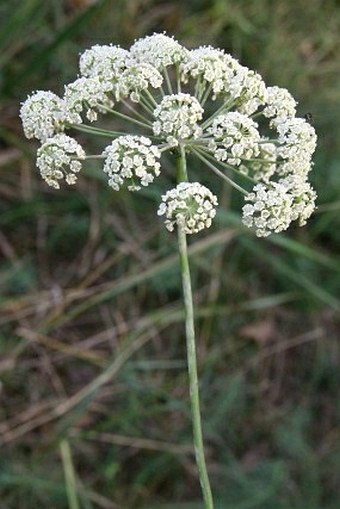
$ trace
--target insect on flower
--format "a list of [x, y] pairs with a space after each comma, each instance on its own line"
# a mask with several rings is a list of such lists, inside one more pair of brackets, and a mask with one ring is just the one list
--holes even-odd
[[304, 115], [304, 119], [311, 125], [314, 125], [314, 119], [311, 113], [309, 112], [308, 112]]

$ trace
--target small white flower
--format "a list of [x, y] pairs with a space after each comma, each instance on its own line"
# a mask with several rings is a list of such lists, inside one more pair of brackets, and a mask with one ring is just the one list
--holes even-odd
[[49, 91], [38, 91], [30, 95], [22, 105], [20, 111], [20, 115], [22, 122], [25, 135], [28, 138], [36, 138], [42, 142], [56, 133], [64, 130], [66, 123], [77, 123], [80, 116], [72, 114], [68, 111], [64, 100], [59, 97], [55, 94]]
[[130, 58], [129, 51], [114, 45], [94, 45], [89, 49], [85, 50], [80, 57], [79, 65], [81, 76], [86, 77], [97, 77], [102, 81], [106, 81], [110, 83], [113, 90], [114, 84], [115, 83], [120, 74], [126, 67]]
[[171, 65], [178, 64], [186, 59], [188, 52], [189, 51], [179, 44], [173, 37], [169, 37], [161, 33], [155, 33], [152, 35], [136, 40], [134, 44], [131, 46], [130, 51], [133, 58], [140, 62], [145, 62], [151, 64], [160, 71]]
[[150, 86], [155, 89], [160, 88], [163, 82], [163, 78], [159, 71], [152, 65], [148, 63], [140, 63], [132, 62], [121, 75], [118, 80], [116, 91], [116, 95], [117, 99], [129, 96], [133, 102], [140, 102], [140, 93], [144, 90], [148, 89]]
[[316, 193], [308, 181], [303, 176], [297, 175], [290, 175], [285, 178], [279, 180], [279, 183], [284, 186], [293, 197], [291, 212], [292, 221], [298, 220], [299, 226], [304, 226], [307, 220], [316, 208], [315, 201], [317, 197]]
[[279, 155], [284, 159], [288, 159], [294, 161], [298, 160], [300, 161], [305, 160], [310, 161], [316, 147], [317, 136], [314, 129], [305, 119], [299, 118], [289, 118], [285, 119], [281, 119], [279, 123], [277, 123], [276, 128], [279, 134], [278, 142], [282, 145], [279, 148]]
[[281, 167], [277, 163], [277, 148], [275, 144], [268, 142], [259, 144], [258, 151], [256, 159], [249, 163], [245, 163], [247, 169], [246, 174], [251, 173], [257, 181], [260, 181], [268, 183], [271, 177], [278, 172]]
[[75, 140], [64, 134], [58, 134], [53, 137], [47, 139], [43, 145], [38, 149], [37, 156], [37, 167], [39, 168], [42, 178], [51, 186], [57, 189], [60, 189], [59, 180], [64, 179], [70, 185], [74, 184], [77, 179], [76, 175], [81, 169], [82, 165], [80, 160], [84, 159], [86, 155], [80, 144]]
[[[65, 86], [65, 91], [64, 98], [68, 109], [72, 112], [79, 114], [85, 109], [87, 118], [90, 122], [97, 120], [97, 111], [105, 113], [105, 107], [112, 107], [114, 103], [107, 95], [111, 88], [109, 84], [106, 82], [101, 81], [98, 77], [90, 78], [83, 77]], [[78, 122], [81, 123], [81, 116]]]
[[299, 176], [292, 175], [276, 182], [271, 182], [267, 187], [263, 184], [258, 184], [254, 187], [253, 192], [248, 194], [245, 199], [248, 203], [243, 206], [243, 215], [242, 220], [245, 225], [249, 227], [255, 227], [257, 236], [264, 237], [274, 232], [280, 232], [287, 229], [292, 221], [298, 220], [300, 226], [304, 225], [312, 213], [315, 208], [315, 203], [316, 193], [311, 187], [309, 183]]
[[256, 157], [259, 153], [259, 147], [260, 135], [257, 128], [258, 126], [252, 119], [238, 112], [229, 112], [225, 114], [217, 116], [207, 131], [212, 135], [213, 139], [208, 147], [214, 154], [217, 160], [221, 161], [225, 161], [232, 165], [238, 166], [242, 163], [242, 159], [251, 159]]
[[218, 204], [216, 196], [207, 188], [199, 183], [182, 182], [162, 196], [162, 202], [159, 207], [157, 214], [160, 216], [165, 214], [165, 225], [169, 231], [173, 231], [175, 226], [183, 228], [186, 234], [191, 234], [196, 233], [203, 229], [211, 226], [212, 220], [216, 214], [216, 208]]
[[[282, 161], [277, 165], [276, 169], [276, 173], [281, 176], [298, 175], [306, 179], [313, 166], [313, 162], [308, 159], [296, 159], [292, 158], [292, 160], [288, 159], [283, 162]], [[276, 150], [279, 155], [282, 151], [280, 147]], [[290, 152], [287, 150], [285, 149], [286, 155]]]
[[267, 93], [266, 104], [262, 114], [268, 118], [273, 118], [271, 125], [275, 125], [277, 121], [277, 117], [282, 118], [281, 119], [294, 117], [296, 113], [296, 107], [297, 103], [287, 89], [278, 87], [277, 85], [272, 87], [267, 87]]
[[211, 85], [213, 93], [213, 98], [223, 90], [225, 86], [225, 82], [228, 76], [232, 73], [232, 69], [224, 51], [210, 46], [202, 46], [189, 52], [186, 60], [180, 66], [181, 79], [184, 83], [188, 83], [190, 77], [196, 80], [205, 81]]
[[248, 72], [248, 68], [241, 65], [238, 60], [231, 55], [226, 53], [224, 56], [224, 60], [226, 68], [223, 78], [223, 88], [221, 91], [221, 96], [225, 99], [230, 100], [234, 100], [240, 96], [242, 92], [243, 88], [243, 82]]
[[245, 200], [251, 202], [244, 205], [242, 210], [243, 214], [242, 219], [243, 223], [248, 227], [255, 227], [257, 236], [264, 237], [269, 235], [274, 232], [279, 232], [287, 229], [291, 222], [291, 214], [292, 196], [288, 194], [283, 186], [277, 183], [273, 182], [268, 189], [264, 184], [258, 184], [254, 187], [253, 192], [246, 196]]
[[152, 144], [151, 140], [143, 136], [126, 135], [116, 139], [104, 150], [102, 154], [105, 158], [103, 171], [109, 175], [108, 183], [113, 189], [118, 191], [127, 181], [128, 185], [128, 190], [133, 191], [141, 190], [141, 186], [148, 186], [160, 172], [160, 165], [159, 161], [161, 154], [158, 148]]
[[204, 110], [195, 97], [189, 94], [179, 93], [180, 94], [169, 95], [164, 97], [161, 102], [154, 111], [155, 122], [153, 124], [153, 128], [155, 135], [164, 135], [169, 143], [177, 144], [181, 141], [200, 137], [203, 130], [199, 127], [198, 123], [202, 118]]
[[257, 73], [245, 67], [240, 66], [240, 69], [233, 80], [237, 85], [234, 90], [238, 90], [238, 94], [233, 96], [238, 98], [237, 107], [238, 111], [246, 115], [251, 115], [258, 110], [258, 108], [266, 103], [267, 97], [267, 91], [266, 86], [261, 76]]

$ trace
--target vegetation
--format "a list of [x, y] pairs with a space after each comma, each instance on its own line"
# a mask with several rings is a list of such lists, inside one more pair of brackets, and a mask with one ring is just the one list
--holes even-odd
[[[192, 0], [186, 2], [145, 0], [87, 1], [0, 0], [0, 169], [0, 250], [1, 254], [0, 349], [0, 441], [0, 509], [66, 508], [75, 509], [198, 509], [202, 507], [193, 456], [178, 258], [172, 237], [154, 217], [160, 199], [156, 184], [137, 195], [109, 190], [94, 163], [75, 188], [53, 191], [42, 182], [34, 167], [35, 144], [24, 139], [18, 115], [19, 104], [33, 89], [49, 89], [62, 94], [62, 84], [73, 78], [79, 51], [96, 43], [130, 45], [136, 37], [155, 31], [168, 31], [189, 47], [207, 43], [223, 47], [250, 67], [259, 71], [267, 83], [287, 86], [299, 102], [299, 114], [312, 113], [319, 140], [312, 183], [319, 193], [318, 210], [306, 227], [260, 240], [241, 226], [239, 197], [227, 188], [215, 188], [222, 205], [212, 229], [190, 241], [197, 324], [203, 422], [209, 470], [219, 509], [337, 509], [340, 503], [339, 484], [340, 443], [339, 438], [339, 295], [340, 265], [335, 251], [340, 239], [340, 143], [336, 132], [340, 121], [340, 89], [339, 74], [340, 12], [338, 0], [278, 1]], [[166, 167], [162, 185], [173, 178]]]

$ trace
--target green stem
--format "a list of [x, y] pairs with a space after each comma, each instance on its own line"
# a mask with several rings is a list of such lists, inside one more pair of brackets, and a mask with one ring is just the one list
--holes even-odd
[[197, 98], [200, 103], [201, 103], [203, 97], [206, 91], [206, 89], [208, 85], [207, 81], [204, 78], [200, 83], [200, 85], [199, 94]]
[[178, 94], [181, 93], [181, 83], [180, 74], [179, 65], [177, 62], [176, 67], [176, 76], [177, 88], [177, 92]]
[[133, 113], [137, 116], [143, 121], [147, 122], [148, 124], [149, 120], [148, 118], [147, 118], [139, 112], [125, 100], [123, 102], [126, 107]]
[[[97, 128], [84, 124], [69, 124], [68, 127], [78, 131], [110, 138], [118, 137], [127, 135], [127, 133], [123, 131], [114, 131], [103, 129]], [[147, 137], [152, 140], [159, 141], [163, 140], [158, 136], [148, 134]], [[136, 133], [129, 133], [132, 135], [139, 135]]]
[[[187, 349], [187, 357], [190, 392], [191, 407], [194, 447], [197, 467], [202, 491], [205, 505], [205, 509], [213, 509], [214, 505], [209, 481], [205, 459], [200, 411], [199, 390], [196, 354], [196, 345], [194, 323], [194, 313], [190, 271], [187, 247], [186, 233], [183, 227], [178, 226], [178, 243], [183, 290], [183, 294], [185, 310], [185, 325]], [[176, 159], [177, 167], [177, 178], [178, 182], [187, 181], [186, 160], [184, 147], [181, 147]]]
[[103, 129], [93, 127], [86, 124], [71, 124], [67, 127], [78, 131], [97, 135], [111, 138], [118, 137], [124, 135], [126, 135], [126, 133], [122, 131], [114, 131]]
[[[153, 114], [154, 108], [151, 107], [149, 103], [146, 99], [146, 97], [141, 94], [140, 97], [140, 104], [145, 111], [151, 116], [153, 116]], [[149, 119], [148, 122], [150, 122]]]
[[196, 149], [192, 149], [192, 150], [198, 158], [202, 160], [210, 169], [220, 177], [225, 180], [233, 187], [243, 194], [248, 195], [249, 193], [222, 172], [205, 157], [198, 151]]
[[205, 121], [204, 121], [201, 126], [203, 130], [210, 126], [216, 117], [220, 114], [221, 114], [226, 111], [225, 110], [229, 111], [229, 110], [233, 105], [235, 101], [233, 100], [227, 100]]
[[179, 150], [176, 154], [176, 159], [177, 179], [178, 183], [188, 181], [187, 168], [186, 161], [185, 148], [181, 145], [179, 145]]
[[199, 98], [200, 91], [201, 79], [201, 74], [200, 76], [199, 74], [198, 79], [196, 79], [195, 86], [195, 90], [194, 94], [197, 99]]
[[[241, 177], [253, 183], [257, 183], [258, 181], [254, 178], [246, 174], [241, 172], [235, 167], [223, 161], [218, 161], [218, 164], [227, 169], [232, 171], [236, 173]], [[208, 152], [207, 152], [203, 146], [199, 146], [195, 147], [194, 145], [193, 150], [193, 151], [198, 152], [204, 157], [209, 160], [212, 164], [216, 163], [217, 161], [214, 156], [213, 156]], [[227, 182], [230, 184], [230, 181]]]
[[64, 475], [65, 479], [68, 502], [69, 509], [80, 509], [77, 492], [77, 487], [76, 476], [74, 470], [71, 452], [70, 448], [69, 443], [65, 438], [60, 443], [60, 450], [64, 471]]
[[209, 84], [204, 94], [204, 95], [201, 100], [201, 106], [203, 107], [207, 100], [212, 90], [212, 86], [213, 85]]
[[152, 109], [154, 109], [158, 104], [153, 96], [148, 89], [144, 89], [146, 90], [144, 91], [148, 97], [152, 106]]
[[164, 67], [163, 72], [164, 72], [165, 80], [167, 85], [168, 91], [170, 95], [173, 94], [172, 86], [171, 81], [169, 76], [168, 71], [166, 67]]
[[[105, 156], [101, 155], [103, 154], [99, 154], [97, 155], [87, 155], [85, 156], [85, 160], [88, 160], [105, 159]], [[75, 160], [83, 160], [83, 158], [73, 156], [72, 159]]]
[[129, 116], [117, 111], [107, 107], [105, 107], [105, 110], [123, 119], [148, 129], [151, 129], [151, 123], [148, 123], [142, 122]]

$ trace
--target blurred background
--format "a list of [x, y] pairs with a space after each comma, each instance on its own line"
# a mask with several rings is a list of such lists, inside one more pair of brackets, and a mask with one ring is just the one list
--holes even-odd
[[1, 288], [0, 327], [0, 509], [176, 509], [203, 508], [192, 451], [180, 282], [175, 241], [155, 216], [161, 191], [173, 181], [170, 172], [141, 193], [113, 192], [105, 184], [95, 165], [83, 173], [76, 187], [56, 191], [45, 185], [35, 170], [36, 143], [24, 138], [18, 116], [19, 103], [34, 89], [48, 89], [62, 95], [64, 84], [76, 78], [79, 52], [92, 45], [113, 43], [127, 47], [138, 37], [165, 29], [187, 47], [212, 44], [223, 48], [263, 75], [267, 84], [287, 87], [299, 102], [299, 117], [311, 112], [319, 138], [312, 181], [318, 192], [318, 209], [306, 227], [260, 240], [240, 225], [240, 199], [217, 181], [208, 186], [218, 191], [221, 207], [211, 230], [190, 240], [192, 272], [197, 312], [198, 348], [204, 428], [209, 471], [218, 509], [335, 509], [340, 507], [339, 351], [340, 123], [340, 0], [288, 0], [284, 2], [238, 0], [110, 0], [0, 0], [0, 212], [0, 282]]

